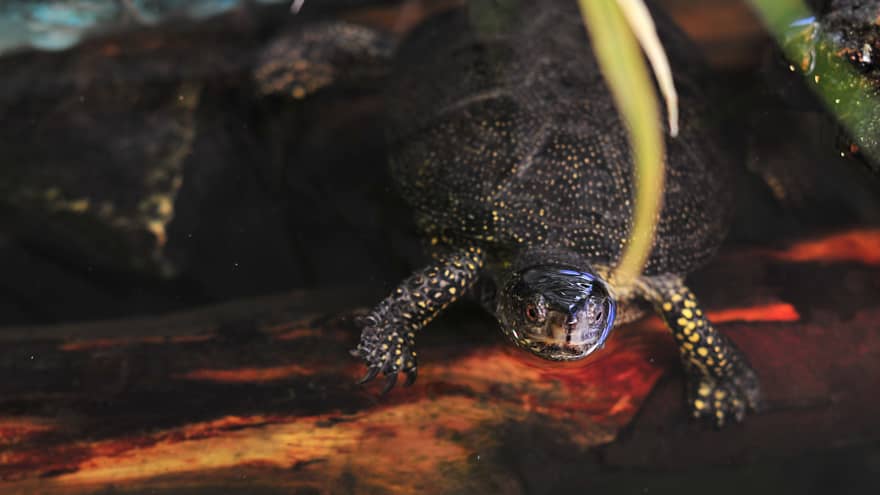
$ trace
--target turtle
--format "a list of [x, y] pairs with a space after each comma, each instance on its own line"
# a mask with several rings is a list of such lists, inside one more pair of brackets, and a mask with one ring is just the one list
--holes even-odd
[[[718, 151], [711, 127], [704, 65], [690, 41], [652, 5], [659, 35], [669, 53], [682, 107], [680, 135], [666, 138], [666, 185], [651, 252], [641, 276], [631, 284], [618, 284], [613, 274], [632, 227], [633, 168], [626, 132], [600, 71], [574, 0], [472, 0], [462, 7], [430, 17], [390, 50], [386, 39], [351, 25], [329, 29], [333, 50], [317, 42], [303, 49], [303, 39], [319, 40], [315, 33], [297, 35], [299, 53], [330, 53], [338, 60], [351, 60], [349, 53], [392, 53], [384, 86], [390, 169], [397, 190], [411, 208], [432, 260], [409, 276], [359, 320], [361, 336], [354, 353], [368, 366], [362, 384], [385, 375], [384, 393], [393, 388], [402, 373], [410, 386], [418, 375], [416, 336], [453, 303], [474, 291], [513, 345], [551, 362], [580, 360], [601, 351], [614, 329], [653, 308], [673, 333], [687, 376], [687, 399], [692, 416], [721, 426], [739, 420], [760, 406], [759, 377], [737, 346], [713, 326], [683, 277], [709, 260], [723, 241], [730, 218], [730, 166]], [[270, 87], [301, 98], [330, 80], [328, 67], [313, 60], [290, 62], [292, 72], [278, 70], [285, 65], [274, 59], [261, 70]], [[309, 66], [321, 66], [324, 77], [309, 76]], [[371, 38], [382, 50], [366, 50]], [[345, 76], [358, 71], [340, 70]]]

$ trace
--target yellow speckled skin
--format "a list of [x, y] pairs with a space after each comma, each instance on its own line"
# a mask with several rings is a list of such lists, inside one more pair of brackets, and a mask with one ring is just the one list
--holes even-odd
[[436, 262], [414, 274], [405, 280], [362, 321], [363, 330], [360, 344], [354, 352], [368, 363], [369, 371], [361, 382], [369, 381], [380, 372], [387, 376], [386, 391], [395, 385], [398, 372], [407, 373], [407, 384], [413, 383], [417, 375], [417, 355], [415, 351], [415, 333], [426, 326], [438, 314], [470, 289], [476, 281], [485, 259], [485, 254], [480, 247], [469, 246], [459, 251], [437, 257]]
[[654, 302], [655, 308], [672, 332], [678, 344], [683, 364], [690, 378], [688, 385], [688, 402], [694, 417], [709, 419], [720, 427], [732, 420], [741, 421], [749, 410], [757, 410], [760, 403], [760, 387], [757, 377], [744, 356], [732, 342], [714, 328], [701, 309], [695, 295], [683, 283], [678, 277], [668, 276], [642, 280], [643, 296]]

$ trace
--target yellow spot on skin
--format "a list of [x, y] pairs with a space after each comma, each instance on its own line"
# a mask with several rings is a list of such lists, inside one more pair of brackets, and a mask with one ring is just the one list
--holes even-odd
[[709, 345], [713, 345], [714, 341], [714, 337], [712, 336], [708, 336], [706, 339], [706, 343]]
[[388, 345], [383, 343], [381, 346], [381, 350], [383, 350], [383, 351], [388, 349]]
[[691, 331], [695, 329], [696, 327], [695, 323], [694, 322], [690, 322], [686, 325], [686, 329]]
[[694, 401], [694, 405], [696, 409], [701, 410], [705, 408], [706, 407], [706, 403], [703, 400], [697, 399]]
[[292, 97], [296, 99], [301, 99], [305, 97], [306, 93], [305, 89], [300, 86], [296, 86], [292, 91]]
[[453, 295], [455, 295], [457, 291], [458, 290], [454, 287], [449, 287], [448, 292]]
[[702, 327], [704, 324], [703, 320], [698, 320], [696, 323], [696, 324], [698, 327]]
[[686, 300], [683, 305], [687, 308], [694, 308], [696, 307], [696, 303], [694, 301], [690, 300]]
[[702, 310], [698, 309], [696, 309], [696, 315], [698, 316], [702, 316], [703, 314]]
[[711, 389], [708, 385], [704, 384], [701, 384], [698, 390], [698, 394], [703, 397], [706, 397], [710, 395]]
[[684, 317], [688, 319], [689, 319], [693, 318], [693, 314], [692, 310], [686, 308], [681, 311], [681, 312]]
[[681, 295], [677, 294], [675, 294], [671, 297], [671, 301], [675, 303], [680, 302], [682, 299]]
[[708, 355], [708, 349], [707, 349], [704, 347], [699, 347], [697, 350], [697, 354], [702, 357], [704, 357]]
[[400, 366], [401, 366], [402, 362], [402, 358], [399, 358], [395, 361], [395, 365]]
[[715, 414], [718, 419], [721, 420], [724, 418], [724, 414], [723, 411], [719, 410], [717, 410]]
[[687, 342], [683, 343], [683, 345], [686, 349], [691, 350], [695, 349], [694, 348], [693, 344], [689, 343], [690, 342]]
[[688, 322], [685, 318], [678, 318], [677, 323], [679, 327], [686, 327]]
[[401, 350], [400, 349], [396, 349], [395, 351], [395, 355], [399, 355], [401, 354]]
[[699, 334], [694, 333], [687, 339], [691, 342], [695, 343], [699, 342], [700, 338]]
[[727, 395], [726, 391], [722, 390], [723, 389], [719, 389], [715, 391], [714, 395], [715, 399], [719, 400], [723, 400]]
[[671, 311], [672, 309], [672, 307], [671, 303], [667, 302], [663, 304], [662, 309], [667, 312]]

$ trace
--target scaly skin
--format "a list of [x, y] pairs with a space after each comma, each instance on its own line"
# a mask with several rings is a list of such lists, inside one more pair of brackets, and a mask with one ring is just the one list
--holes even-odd
[[436, 262], [418, 271], [405, 280], [364, 318], [360, 343], [354, 353], [366, 361], [369, 370], [360, 383], [369, 382], [381, 372], [386, 376], [385, 393], [395, 385], [399, 371], [407, 374], [407, 385], [411, 384], [417, 376], [417, 355], [415, 351], [415, 334], [427, 325], [442, 311], [473, 286], [485, 261], [485, 254], [480, 247], [469, 246], [438, 257]]
[[688, 402], [694, 417], [712, 421], [720, 428], [731, 420], [742, 421], [747, 411], [757, 411], [760, 404], [760, 388], [757, 376], [740, 350], [722, 334], [718, 332], [704, 314], [694, 294], [683, 283], [679, 277], [667, 276], [644, 279], [642, 296], [652, 302], [656, 310], [673, 334], [679, 347], [682, 362], [688, 376]]

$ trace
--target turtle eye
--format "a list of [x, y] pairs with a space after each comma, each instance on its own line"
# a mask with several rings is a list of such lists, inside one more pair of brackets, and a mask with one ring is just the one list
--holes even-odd
[[603, 319], [604, 315], [604, 311], [602, 308], [598, 308], [600, 309], [597, 309], [595, 313], [594, 312], [593, 322], [597, 324], [598, 323]]
[[532, 321], [537, 321], [540, 317], [538, 309], [536, 305], [532, 303], [528, 303], [525, 308], [525, 314], [526, 318]]

